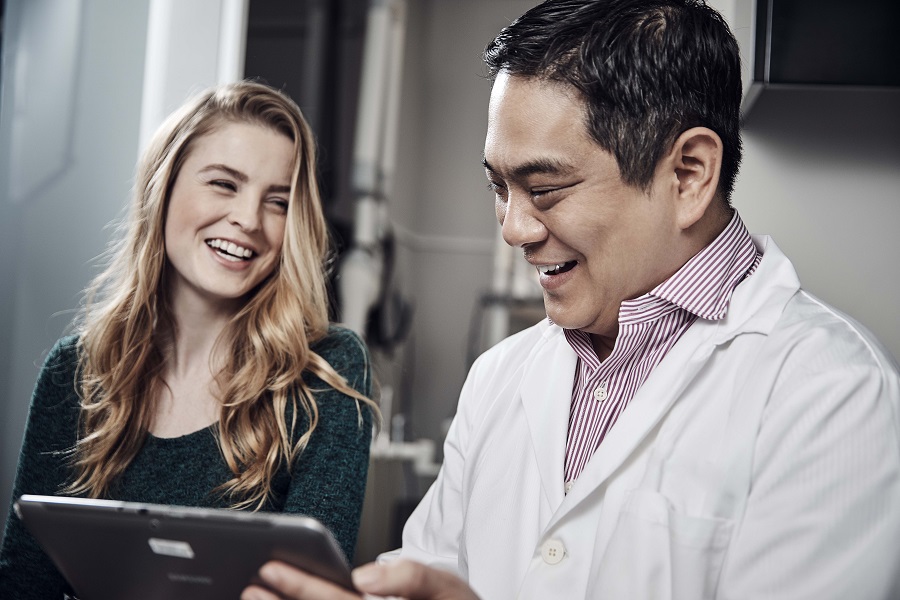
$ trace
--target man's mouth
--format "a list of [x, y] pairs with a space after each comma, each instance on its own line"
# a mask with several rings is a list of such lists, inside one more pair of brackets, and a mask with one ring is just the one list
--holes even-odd
[[253, 251], [229, 241], [218, 239], [205, 240], [207, 245], [212, 248], [221, 256], [227, 260], [235, 262], [244, 260], [248, 260], [253, 257], [254, 253]]
[[558, 275], [566, 272], [575, 267], [578, 261], [569, 261], [563, 263], [543, 265], [540, 265], [536, 267], [541, 275]]

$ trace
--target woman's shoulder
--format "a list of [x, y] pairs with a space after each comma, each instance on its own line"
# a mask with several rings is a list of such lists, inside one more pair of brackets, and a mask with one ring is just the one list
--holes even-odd
[[79, 363], [80, 347], [78, 335], [70, 335], [59, 339], [49, 351], [42, 366], [33, 398], [33, 403], [48, 407], [66, 405], [77, 405], [79, 401], [76, 388], [77, 384], [76, 375]]
[[326, 335], [311, 344], [310, 349], [326, 362], [353, 387], [365, 395], [369, 395], [371, 391], [371, 378], [370, 357], [368, 349], [362, 338], [356, 333], [342, 326], [331, 324], [328, 329]]
[[61, 352], [74, 355], [80, 348], [81, 342], [81, 336], [77, 334], [69, 334], [71, 335], [66, 335], [58, 339], [53, 348]]
[[360, 336], [352, 330], [339, 325], [331, 324], [328, 329], [326, 335], [310, 345], [311, 350], [320, 356], [335, 368], [338, 364], [369, 362], [369, 354], [367, 346]]
[[75, 368], [78, 364], [80, 348], [80, 340], [79, 336], [74, 334], [65, 336], [57, 340], [46, 356], [43, 366], [44, 371], [50, 370], [54, 372], [61, 370], [65, 371], [69, 371]]

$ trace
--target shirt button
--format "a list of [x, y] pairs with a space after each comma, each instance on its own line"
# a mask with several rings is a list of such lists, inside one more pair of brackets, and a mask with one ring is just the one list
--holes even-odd
[[574, 481], [567, 481], [564, 486], [564, 490], [567, 495], [571, 490], [574, 484]]
[[565, 555], [565, 548], [563, 544], [560, 540], [552, 539], [545, 541], [541, 548], [541, 555], [545, 563], [549, 565], [556, 565], [562, 560]]
[[601, 402], [605, 401], [608, 395], [607, 390], [607, 383], [608, 382], [604, 381], [594, 390], [593, 394], [596, 401]]

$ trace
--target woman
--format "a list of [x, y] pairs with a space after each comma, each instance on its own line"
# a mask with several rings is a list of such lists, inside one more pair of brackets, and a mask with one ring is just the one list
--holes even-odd
[[[347, 556], [352, 558], [363, 500], [374, 407], [367, 351], [357, 335], [329, 324], [324, 270], [329, 243], [315, 176], [314, 137], [296, 105], [284, 95], [261, 84], [244, 82], [211, 89], [181, 108], [161, 126], [139, 164], [132, 208], [123, 240], [112, 250], [110, 265], [91, 286], [75, 335], [60, 340], [49, 354], [37, 382], [20, 458], [13, 499], [22, 494], [73, 495], [155, 503], [303, 513], [317, 518], [332, 530]], [[0, 555], [0, 598], [62, 599], [68, 586], [11, 510]]]

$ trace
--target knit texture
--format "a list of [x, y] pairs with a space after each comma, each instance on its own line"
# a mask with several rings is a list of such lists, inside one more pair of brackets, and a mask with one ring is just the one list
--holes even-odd
[[[306, 448], [290, 469], [282, 468], [272, 482], [272, 497], [263, 511], [305, 514], [317, 519], [332, 531], [348, 559], [353, 558], [365, 490], [372, 422], [370, 410], [306, 372], [302, 377], [314, 393], [319, 411], [319, 422]], [[13, 500], [24, 494], [58, 495], [73, 476], [65, 454], [75, 444], [80, 401], [76, 392], [77, 338], [71, 335], [57, 342], [44, 363], [32, 399], [13, 491]], [[213, 491], [232, 477], [218, 447], [214, 426], [177, 438], [157, 438], [149, 434], [142, 449], [122, 475], [113, 483], [109, 499], [185, 506], [226, 507], [232, 502]], [[61, 600], [71, 588], [10, 508], [0, 554], [0, 599], [32, 600]], [[368, 353], [362, 341], [352, 331], [332, 326], [327, 336], [311, 347], [357, 390], [370, 397], [372, 384]], [[307, 430], [309, 421], [303, 411], [298, 417], [297, 437]]]

